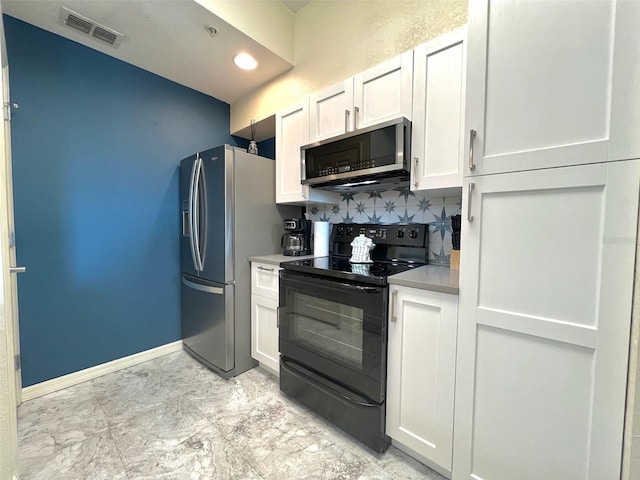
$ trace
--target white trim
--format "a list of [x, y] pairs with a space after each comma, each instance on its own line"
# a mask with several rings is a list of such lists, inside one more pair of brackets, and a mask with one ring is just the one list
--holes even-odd
[[115, 360], [46, 381], [26, 387], [22, 389], [22, 400], [25, 401], [76, 385], [89, 380], [150, 360], [157, 358], [164, 355], [182, 350], [183, 346], [182, 340], [180, 340]]
[[396, 439], [392, 438], [391, 440], [391, 444], [398, 449], [417, 460], [438, 473], [439, 473], [447, 478], [451, 478], [452, 476], [451, 471], [446, 469], [439, 465], [435, 463], [426, 457], [412, 449]]

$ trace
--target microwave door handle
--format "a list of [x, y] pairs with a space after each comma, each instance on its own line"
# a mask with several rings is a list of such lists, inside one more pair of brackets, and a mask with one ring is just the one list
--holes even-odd
[[196, 158], [193, 163], [190, 178], [188, 211], [189, 223], [189, 241], [192, 259], [195, 271], [198, 271], [198, 264], [196, 259], [194, 234], [194, 216], [195, 180], [199, 154], [196, 154]]

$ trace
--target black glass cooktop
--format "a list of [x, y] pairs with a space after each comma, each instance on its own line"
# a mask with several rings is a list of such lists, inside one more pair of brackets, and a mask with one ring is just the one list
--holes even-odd
[[[280, 263], [281, 267], [286, 270], [363, 283], [381, 285], [387, 285], [387, 277], [399, 273], [427, 264], [428, 225], [415, 223], [386, 225], [382, 224], [343, 224], [333, 224], [330, 239], [329, 256], [303, 260], [296, 260]], [[365, 264], [350, 263], [353, 239], [363, 234], [371, 239], [375, 246], [369, 254], [374, 263]]]
[[356, 281], [364, 283], [380, 285], [386, 285], [388, 276], [403, 272], [423, 265], [422, 263], [418, 264], [398, 263], [377, 261], [370, 264], [362, 264], [350, 263], [348, 258], [342, 257], [332, 257], [330, 256], [304, 260], [287, 261], [280, 264], [283, 269], [293, 271], [352, 281]]

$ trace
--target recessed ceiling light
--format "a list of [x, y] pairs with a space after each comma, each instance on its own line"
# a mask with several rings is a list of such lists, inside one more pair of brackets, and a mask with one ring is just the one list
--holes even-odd
[[256, 68], [258, 64], [257, 60], [248, 53], [241, 53], [236, 55], [233, 60], [236, 66], [242, 69], [248, 70], [252, 70]]

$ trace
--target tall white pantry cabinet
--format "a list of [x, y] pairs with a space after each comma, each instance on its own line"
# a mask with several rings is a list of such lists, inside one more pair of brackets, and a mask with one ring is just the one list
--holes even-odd
[[457, 356], [453, 478], [481, 480], [538, 479], [615, 479], [620, 477], [640, 179], [640, 46], [640, 2], [625, 1], [571, 2], [502, 2], [486, 0], [469, 2], [465, 164], [459, 324]]

